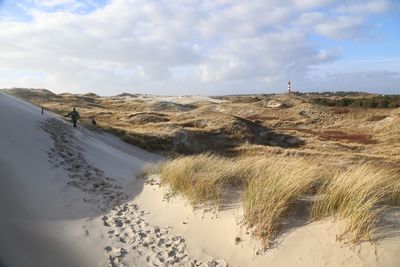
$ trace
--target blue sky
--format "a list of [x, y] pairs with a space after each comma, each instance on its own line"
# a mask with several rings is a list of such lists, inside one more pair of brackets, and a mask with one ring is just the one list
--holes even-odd
[[18, 87], [47, 88], [56, 92], [71, 92], [78, 93], [93, 92], [103, 95], [112, 95], [122, 92], [162, 94], [166, 95], [203, 94], [275, 93], [285, 91], [288, 80], [292, 80], [294, 89], [301, 91], [352, 90], [392, 94], [400, 94], [400, 0], [250, 0], [246, 1], [230, 0], [41, 0], [0, 1], [0, 88]]

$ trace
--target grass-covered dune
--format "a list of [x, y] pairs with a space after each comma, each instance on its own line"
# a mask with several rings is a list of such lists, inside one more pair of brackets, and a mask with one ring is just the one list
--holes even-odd
[[[315, 159], [306, 159], [296, 156], [282, 156], [252, 157], [236, 159], [222, 157], [210, 154], [200, 154], [193, 156], [186, 156], [164, 161], [144, 167], [141, 176], [159, 175], [162, 184], [168, 185], [174, 194], [181, 194], [190, 200], [193, 205], [205, 204], [220, 207], [224, 206], [227, 202], [238, 202], [243, 204], [244, 217], [243, 222], [251, 229], [254, 236], [261, 240], [266, 247], [270, 246], [278, 235], [284, 231], [286, 226], [300, 212], [307, 218], [304, 223], [311, 221], [329, 218], [336, 220], [340, 223], [340, 232], [337, 236], [345, 242], [358, 243], [362, 241], [375, 241], [379, 218], [386, 209], [399, 204], [400, 194], [400, 171], [389, 165], [378, 165], [364, 162], [341, 166], [325, 164]], [[240, 198], [232, 199], [234, 192], [240, 192]]]

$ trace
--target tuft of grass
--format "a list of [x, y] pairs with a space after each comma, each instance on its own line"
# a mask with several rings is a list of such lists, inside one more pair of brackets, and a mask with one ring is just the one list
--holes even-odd
[[233, 188], [242, 192], [245, 223], [254, 230], [254, 235], [268, 245], [281, 229], [285, 218], [295, 207], [297, 199], [304, 193], [313, 191], [315, 187], [324, 178], [322, 170], [313, 162], [305, 160], [295, 156], [288, 157], [274, 156], [235, 160], [210, 154], [201, 154], [193, 156], [179, 157], [144, 169], [142, 174], [160, 173], [161, 183], [169, 185], [172, 193], [180, 193], [187, 197], [193, 204], [210, 203], [221, 205], [224, 201], [223, 197]]
[[[379, 166], [368, 163], [360, 163], [347, 166], [335, 166], [324, 164], [314, 159], [306, 159], [296, 156], [269, 155], [268, 157], [254, 157], [233, 159], [210, 154], [199, 154], [191, 156], [179, 157], [145, 167], [140, 175], [145, 176], [159, 173], [161, 184], [168, 184], [173, 194], [181, 194], [188, 198], [194, 205], [209, 204], [220, 206], [225, 204], [226, 196], [231, 194], [233, 189], [240, 192], [243, 205], [244, 216], [243, 221], [252, 231], [254, 236], [263, 242], [264, 247], [269, 247], [290, 221], [300, 210], [304, 213], [303, 217], [315, 220], [331, 217], [338, 219], [341, 223], [338, 238], [346, 242], [357, 243], [361, 241], [372, 241], [378, 228], [378, 223], [380, 216], [386, 205], [400, 205], [400, 181], [398, 171], [392, 166], [385, 165]], [[300, 209], [307, 203], [306, 210]], [[304, 201], [305, 195], [309, 201]]]
[[287, 158], [276, 156], [255, 162], [252, 166], [254, 170], [253, 177], [244, 192], [244, 220], [249, 226], [254, 228], [254, 235], [261, 239], [266, 247], [273, 243], [271, 242], [281, 230], [286, 218], [295, 208], [297, 202], [301, 195], [313, 192], [314, 188], [326, 178], [324, 171], [314, 163], [294, 156]]
[[377, 224], [381, 213], [386, 205], [392, 205], [399, 200], [399, 181], [397, 172], [388, 166], [377, 166], [370, 163], [362, 163], [352, 165], [345, 170], [336, 174], [333, 178], [325, 183], [320, 189], [318, 193], [321, 197], [315, 203], [312, 210], [312, 217], [315, 219], [320, 219], [324, 217], [331, 216], [338, 218], [341, 222], [341, 229], [338, 238], [346, 242], [355, 243], [362, 241], [373, 241], [377, 228]]
[[201, 154], [193, 156], [180, 157], [160, 164], [155, 167], [160, 175], [161, 183], [169, 185], [172, 193], [180, 193], [184, 195], [194, 204], [206, 203], [219, 204], [222, 202], [223, 190], [227, 187], [242, 188], [249, 178], [251, 170], [248, 164], [219, 156], [208, 154]]

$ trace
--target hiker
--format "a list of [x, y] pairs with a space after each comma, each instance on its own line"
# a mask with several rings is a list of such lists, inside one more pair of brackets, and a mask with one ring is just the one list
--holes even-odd
[[73, 123], [74, 128], [75, 127], [77, 127], [76, 124], [78, 120], [80, 117], [79, 113], [77, 112], [75, 108], [72, 109], [74, 110], [64, 117], [68, 117], [71, 116], [71, 119]]
[[93, 126], [95, 127], [97, 123], [95, 119], [95, 117], [92, 117], [91, 121]]

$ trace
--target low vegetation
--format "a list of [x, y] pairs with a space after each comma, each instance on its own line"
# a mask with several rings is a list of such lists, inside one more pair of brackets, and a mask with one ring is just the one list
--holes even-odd
[[146, 166], [142, 173], [146, 174], [160, 174], [161, 183], [170, 185], [172, 193], [181, 193], [191, 201], [194, 205], [204, 203], [221, 205], [223, 201], [223, 190], [230, 189], [243, 189], [252, 175], [252, 167], [248, 161], [239, 161], [210, 154], [201, 154], [192, 156], [179, 157], [169, 161], [161, 162], [151, 166]]
[[400, 183], [399, 178], [399, 172], [388, 166], [379, 166], [369, 163], [361, 164], [353, 165], [338, 173], [321, 187], [318, 193], [321, 198], [313, 205], [312, 215], [316, 220], [328, 216], [334, 216], [342, 220], [343, 224], [341, 231], [338, 236], [340, 239], [354, 243], [359, 241], [368, 240], [373, 240], [377, 229], [378, 220], [386, 205], [397, 205], [399, 194], [398, 187]]
[[342, 131], [334, 130], [328, 130], [330, 131], [325, 131], [321, 133], [319, 133], [319, 137], [320, 137], [327, 140], [342, 141], [342, 140], [351, 142], [355, 143], [366, 144], [375, 144], [378, 142], [377, 141], [373, 139], [371, 135], [359, 133], [346, 133]]
[[387, 115], [374, 115], [367, 119], [367, 121], [380, 121], [388, 117]]
[[[265, 247], [271, 246], [277, 236], [285, 230], [285, 226], [293, 217], [295, 212], [302, 208], [309, 220], [317, 220], [329, 217], [339, 220], [342, 226], [338, 237], [342, 240], [353, 243], [364, 241], [373, 241], [377, 230], [377, 223], [385, 207], [398, 204], [400, 197], [400, 183], [398, 170], [391, 166], [379, 166], [369, 163], [359, 163], [340, 167], [321, 163], [314, 160], [307, 160], [297, 156], [275, 156], [234, 159], [207, 154], [193, 156], [180, 157], [155, 164], [144, 169], [142, 175], [158, 174], [163, 184], [169, 185], [173, 194], [181, 194], [188, 198], [194, 205], [205, 204], [211, 204], [219, 207], [227, 201], [226, 195], [233, 190], [240, 191], [244, 214], [243, 222], [252, 229], [253, 235], [262, 241]], [[311, 200], [304, 210], [304, 196]]]
[[346, 114], [350, 112], [350, 109], [347, 107], [334, 107], [330, 109], [332, 113], [337, 114]]
[[[46, 109], [62, 115], [68, 114], [75, 106], [82, 116], [79, 124], [117, 135], [124, 141], [152, 152], [176, 155], [193, 155], [201, 153], [214, 153], [225, 156], [264, 155], [274, 151], [281, 153], [293, 153], [313, 155], [321, 153], [320, 149], [322, 146], [324, 155], [334, 160], [338, 155], [350, 158], [390, 158], [397, 161], [400, 154], [396, 141], [399, 136], [397, 129], [400, 114], [397, 109], [366, 109], [349, 106], [335, 106], [324, 108], [313, 103], [314, 99], [319, 98], [328, 102], [343, 99], [362, 99], [387, 98], [391, 101], [395, 96], [386, 97], [354, 92], [287, 94], [265, 94], [210, 97], [187, 96], [183, 97], [166, 97], [125, 93], [118, 96], [100, 96], [93, 94], [55, 94], [45, 89], [28, 89], [19, 88], [4, 91]], [[96, 127], [90, 127], [92, 118], [96, 119], [97, 123]], [[388, 118], [375, 124], [384, 115]], [[343, 133], [329, 133], [334, 129]]]
[[400, 96], [375, 96], [373, 97], [361, 97], [355, 98], [343, 97], [335, 99], [329, 98], [314, 98], [313, 102], [320, 105], [334, 107], [345, 107], [368, 108], [396, 108], [400, 107]]
[[285, 157], [273, 157], [257, 159], [251, 166], [251, 177], [248, 184], [243, 190], [244, 221], [249, 227], [253, 228], [253, 234], [262, 240], [265, 246], [267, 247], [273, 244], [273, 240], [281, 231], [286, 219], [295, 209], [299, 199], [303, 195], [307, 193], [312, 193], [313, 188], [327, 178], [326, 174], [322, 169], [310, 162], [298, 157], [283, 158]]

